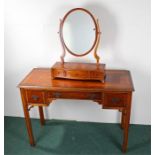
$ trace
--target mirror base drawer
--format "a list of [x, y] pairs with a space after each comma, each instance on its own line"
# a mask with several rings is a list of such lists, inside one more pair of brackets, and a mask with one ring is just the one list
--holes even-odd
[[56, 62], [52, 68], [51, 69], [51, 75], [53, 79], [56, 78], [72, 79], [79, 80], [98, 80], [104, 82], [105, 74], [105, 64], [98, 64], [98, 65], [95, 63], [80, 63], [66, 62], [63, 64], [60, 62]]

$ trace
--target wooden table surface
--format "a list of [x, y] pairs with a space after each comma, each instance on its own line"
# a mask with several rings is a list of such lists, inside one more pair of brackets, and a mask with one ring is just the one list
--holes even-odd
[[23, 88], [27, 88], [40, 89], [38, 88], [45, 89], [50, 89], [50, 90], [54, 89], [54, 90], [63, 88], [65, 91], [65, 89], [68, 90], [68, 89], [73, 90], [81, 90], [79, 91], [85, 90], [94, 91], [94, 89], [97, 91], [103, 90], [106, 91], [134, 91], [134, 89], [131, 77], [130, 72], [126, 70], [106, 70], [106, 75], [104, 84], [99, 81], [84, 81], [61, 79], [52, 79], [51, 75], [50, 68], [34, 68], [26, 77], [18, 86], [18, 87]]

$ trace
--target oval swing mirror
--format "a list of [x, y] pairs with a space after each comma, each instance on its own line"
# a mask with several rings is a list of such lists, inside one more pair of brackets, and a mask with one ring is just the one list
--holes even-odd
[[96, 43], [97, 39], [97, 25], [95, 19], [91, 13], [89, 11], [82, 8], [77, 8], [69, 11], [64, 17], [61, 24], [61, 35], [63, 43], [68, 52], [75, 56], [83, 56], [89, 53], [94, 47]]

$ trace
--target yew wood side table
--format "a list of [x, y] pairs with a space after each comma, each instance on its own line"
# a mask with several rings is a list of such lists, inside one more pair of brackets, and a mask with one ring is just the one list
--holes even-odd
[[25, 78], [18, 86], [20, 89], [23, 107], [26, 123], [29, 139], [30, 144], [33, 146], [35, 145], [35, 142], [32, 130], [31, 122], [30, 118], [29, 111], [33, 106], [38, 106], [39, 110], [40, 118], [41, 125], [44, 125], [45, 122], [43, 110], [43, 106], [48, 106], [53, 100], [58, 99], [75, 99], [92, 100], [100, 104], [101, 108], [108, 109], [114, 109], [118, 110], [122, 112], [121, 121], [121, 126], [123, 130], [123, 142], [122, 149], [125, 153], [127, 149], [128, 137], [128, 132], [130, 120], [131, 104], [132, 93], [134, 89], [131, 77], [130, 72], [126, 70], [106, 70], [106, 75], [105, 82], [103, 83], [99, 81], [82, 81], [62, 79], [51, 79], [51, 72], [50, 68], [34, 68]]

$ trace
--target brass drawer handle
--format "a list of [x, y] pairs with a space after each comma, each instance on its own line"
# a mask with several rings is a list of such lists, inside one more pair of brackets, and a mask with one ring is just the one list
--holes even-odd
[[59, 98], [61, 97], [61, 93], [59, 92], [54, 92], [53, 95], [54, 97]]
[[122, 99], [120, 98], [113, 98], [111, 99], [112, 103], [117, 103], [122, 101]]
[[89, 99], [95, 99], [97, 95], [95, 94], [91, 94], [87, 97], [89, 97]]
[[36, 101], [40, 98], [36, 95], [32, 95], [32, 99], [35, 101]]

